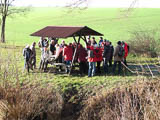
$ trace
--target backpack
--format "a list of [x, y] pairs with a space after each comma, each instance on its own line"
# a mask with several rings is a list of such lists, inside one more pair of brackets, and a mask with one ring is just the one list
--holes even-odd
[[123, 57], [125, 53], [125, 51], [123, 47], [121, 45], [119, 48], [118, 55], [119, 57]]
[[90, 58], [94, 58], [94, 55], [93, 50], [89, 50], [88, 53], [88, 57]]

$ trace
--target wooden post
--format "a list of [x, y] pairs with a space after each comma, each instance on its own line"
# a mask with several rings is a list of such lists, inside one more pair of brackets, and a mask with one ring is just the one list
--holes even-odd
[[87, 40], [85, 35], [84, 38], [86, 40], [84, 40], [87, 45]]
[[75, 42], [76, 42], [76, 48], [74, 52], [73, 58], [71, 64], [71, 66], [69, 74], [70, 76], [72, 69], [73, 65], [76, 55], [78, 47], [78, 45], [80, 41], [81, 36], [79, 36], [78, 40], [78, 44], [75, 37], [76, 36], [73, 37]]
[[85, 35], [84, 38], [82, 38], [87, 45], [87, 40]]
[[86, 36], [84, 36], [84, 39], [81, 35], [81, 39], [83, 39], [87, 47], [88, 42], [87, 44], [87, 41]]

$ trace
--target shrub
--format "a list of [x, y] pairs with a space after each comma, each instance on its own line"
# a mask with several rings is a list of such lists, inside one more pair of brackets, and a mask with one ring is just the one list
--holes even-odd
[[39, 84], [26, 83], [21, 86], [15, 86], [12, 84], [5, 84], [5, 86], [0, 86], [0, 110], [2, 114], [0, 115], [3, 120], [27, 120], [35, 120], [39, 118], [39, 120], [44, 119], [44, 117], [48, 117], [51, 116], [53, 120], [55, 119], [56, 120], [60, 119], [61, 112], [63, 104], [63, 102], [61, 96], [55, 91], [54, 91], [52, 87], [47, 85], [48, 86], [43, 86]]
[[53, 84], [48, 83], [44, 83], [42, 84], [38, 78], [38, 75], [36, 74], [32, 77], [33, 76], [23, 73], [22, 71], [19, 67], [18, 62], [20, 62], [20, 58], [21, 58], [19, 54], [13, 55], [13, 51], [10, 55], [9, 51], [7, 54], [0, 54], [0, 106], [0, 120], [45, 120], [43, 119], [52, 120], [57, 120], [61, 119], [61, 113], [63, 105], [63, 100], [60, 94], [53, 88]]
[[160, 48], [160, 43], [158, 38], [160, 37], [160, 36], [158, 36], [159, 33], [157, 29], [156, 30], [142, 31], [137, 31], [131, 32], [131, 39], [128, 40], [130, 41], [128, 41], [131, 48], [131, 52], [135, 54], [143, 54], [148, 55], [152, 57], [157, 57], [160, 51], [159, 46]]
[[79, 120], [121, 120], [119, 119], [129, 120], [133, 119], [140, 120], [159, 120], [160, 118], [160, 111], [159, 113], [160, 105], [160, 98], [159, 94], [160, 90], [160, 85], [159, 80], [154, 80], [156, 81], [148, 82], [143, 82], [145, 81], [135, 83], [134, 85], [125, 87], [123, 88], [117, 88], [112, 91], [101, 93], [103, 94], [97, 94], [96, 96], [92, 97], [87, 100], [85, 108], [81, 111], [81, 116], [80, 114]]

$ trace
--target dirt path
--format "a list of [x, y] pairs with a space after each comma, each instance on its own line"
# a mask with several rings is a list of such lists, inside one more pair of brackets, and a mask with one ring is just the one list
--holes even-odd
[[135, 72], [136, 71], [141, 72], [145, 74], [146, 74], [150, 75], [148, 74], [152, 75], [157, 76], [155, 75], [160, 75], [160, 65], [155, 65], [151, 64], [147, 65], [142, 65], [132, 64], [128, 64], [128, 68], [131, 70]]

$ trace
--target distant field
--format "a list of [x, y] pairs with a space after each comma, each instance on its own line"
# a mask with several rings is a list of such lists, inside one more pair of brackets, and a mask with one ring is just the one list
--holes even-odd
[[138, 8], [133, 10], [129, 15], [129, 17], [125, 17], [125, 13], [119, 12], [123, 10], [124, 9], [112, 8], [91, 8], [87, 10], [81, 11], [80, 12], [76, 11], [69, 13], [64, 9], [60, 8], [32, 8], [31, 12], [24, 16], [15, 16], [11, 18], [8, 18], [7, 22], [6, 31], [6, 40], [11, 44], [22, 45], [22, 46], [26, 44], [27, 43], [31, 43], [34, 41], [38, 41], [39, 39], [38, 37], [34, 37], [28, 36], [32, 33], [44, 27], [49, 25], [53, 25], [78, 26], [88, 26], [104, 34], [106, 39], [110, 40], [114, 43], [119, 40], [127, 40], [130, 36], [129, 31], [132, 31], [138, 29], [146, 29], [157, 28], [160, 24], [160, 9], [142, 8]]

